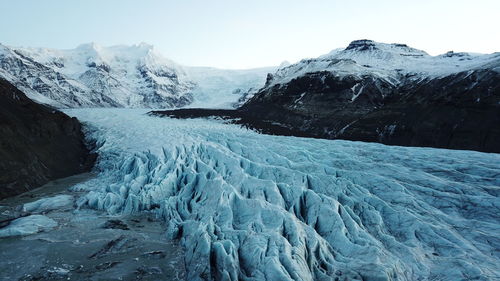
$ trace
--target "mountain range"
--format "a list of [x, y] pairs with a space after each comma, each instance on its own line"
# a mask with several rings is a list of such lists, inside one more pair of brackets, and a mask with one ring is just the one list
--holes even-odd
[[122, 107], [167, 108], [183, 107], [191, 104], [216, 107], [229, 107], [240, 98], [239, 93], [243, 93], [252, 88], [258, 88], [263, 84], [267, 73], [276, 69], [272, 67], [246, 70], [228, 70], [206, 67], [192, 67], [182, 66], [162, 56], [153, 46], [143, 43], [137, 45], [104, 47], [91, 43], [81, 45], [74, 49], [64, 50], [41, 48], [19, 48], [0, 45], [0, 76], [9, 81], [29, 96], [33, 100], [60, 108], [89, 107]]
[[129, 107], [163, 109], [190, 108], [239, 108], [234, 112], [195, 109], [163, 113], [180, 117], [219, 115], [239, 119], [239, 123], [269, 133], [283, 133], [300, 136], [377, 142], [394, 145], [425, 146], [499, 152], [500, 125], [500, 53], [482, 54], [449, 52], [435, 57], [404, 44], [389, 44], [366, 40], [355, 40], [344, 49], [336, 49], [317, 58], [305, 59], [293, 64], [284, 63], [277, 67], [242, 70], [226, 70], [213, 68], [182, 66], [163, 57], [153, 46], [145, 44], [126, 46], [102, 47], [94, 43], [82, 45], [72, 50], [17, 48], [0, 45], [0, 76], [12, 83], [34, 100], [61, 108], [70, 107]]
[[500, 73], [500, 52], [487, 55], [449, 52], [438, 56], [431, 56], [424, 52], [401, 44], [388, 44], [365, 40], [354, 41], [345, 49], [337, 50], [316, 59], [303, 60], [296, 64], [283, 68], [268, 76], [266, 84], [240, 109], [247, 114], [314, 137], [378, 142], [395, 145], [426, 146], [460, 149], [471, 149], [483, 151], [500, 152]]
[[333, 139], [376, 142], [393, 145], [424, 146], [459, 149], [469, 149], [490, 152], [500, 152], [500, 71], [500, 52], [487, 55], [449, 52], [436, 57], [403, 44], [392, 44], [380, 43], [369, 40], [352, 41], [345, 49], [338, 49], [316, 59], [308, 59], [280, 68], [274, 73], [268, 75], [266, 83], [236, 110], [189, 110], [155, 112], [156, 115], [165, 115], [182, 118], [218, 115], [266, 133]]

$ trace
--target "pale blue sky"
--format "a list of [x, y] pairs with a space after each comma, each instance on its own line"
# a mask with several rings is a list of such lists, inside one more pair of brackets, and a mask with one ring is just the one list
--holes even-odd
[[365, 38], [388, 43], [405, 43], [434, 55], [451, 50], [488, 53], [500, 51], [500, 0], [455, 1], [449, 0], [378, 0], [353, 0], [349, 1], [325, 0], [248, 0], [244, 1], [234, 0], [180, 0], [176, 1], [162, 0], [0, 0], [0, 6], [3, 12], [0, 18], [0, 43], [16, 46], [36, 47], [73, 48], [82, 43], [93, 42], [106, 46], [118, 44], [136, 44], [142, 42], [153, 44], [164, 56], [182, 64], [211, 66], [229, 68], [243, 68], [276, 65], [285, 60], [293, 62], [305, 57], [316, 57], [338, 47], [344, 47], [352, 40]]

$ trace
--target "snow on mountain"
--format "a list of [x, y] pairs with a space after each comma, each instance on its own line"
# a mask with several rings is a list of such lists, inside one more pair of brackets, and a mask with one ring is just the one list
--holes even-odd
[[413, 48], [403, 44], [393, 44], [381, 43], [370, 40], [357, 40], [352, 42], [344, 49], [336, 49], [327, 54], [314, 59], [306, 59], [286, 67], [282, 67], [274, 74], [268, 85], [284, 84], [293, 79], [311, 72], [326, 71], [342, 76], [349, 75], [370, 75], [396, 83], [404, 76], [414, 76], [413, 79], [424, 79], [428, 77], [437, 77], [474, 69], [486, 67], [500, 70], [500, 53], [486, 54], [460, 53], [449, 52], [438, 56], [431, 56], [424, 51]]
[[99, 100], [104, 104], [107, 102], [95, 93], [90, 92], [86, 86], [79, 82], [64, 76], [63, 74], [50, 67], [36, 61], [19, 53], [12, 49], [0, 44], [0, 76], [4, 78], [12, 83], [30, 98], [41, 103], [46, 103], [61, 107], [72, 105], [78, 105], [82, 106], [89, 105]]
[[249, 91], [256, 91], [264, 85], [267, 74], [275, 71], [277, 67], [268, 67], [244, 70], [230, 70], [205, 67], [185, 67], [187, 74], [197, 86], [193, 90], [194, 102], [187, 107], [222, 108], [232, 108], [235, 103], [244, 95]]
[[163, 108], [182, 107], [193, 103], [198, 106], [228, 106], [238, 100], [240, 92], [244, 92], [251, 88], [258, 88], [262, 86], [268, 71], [274, 71], [276, 68], [267, 68], [247, 70], [223, 70], [211, 68], [189, 67], [181, 66], [163, 57], [153, 46], [143, 43], [137, 45], [104, 47], [91, 43], [81, 45], [74, 49], [62, 50], [39, 48], [10, 48], [0, 44], [0, 75], [8, 80], [24, 91], [34, 100], [60, 107], [132, 107]]
[[293, 79], [312, 72], [327, 71], [340, 75], [370, 75], [384, 80], [390, 83], [399, 83], [402, 77], [410, 76], [417, 80], [485, 67], [500, 70], [500, 52], [488, 55], [451, 52], [437, 56], [431, 56], [424, 52], [401, 44], [390, 44], [380, 43], [369, 40], [356, 40], [344, 49], [337, 49], [316, 59], [306, 59], [291, 65], [285, 61], [278, 67], [273, 67], [243, 70], [228, 70], [205, 67], [192, 67], [182, 66], [163, 57], [153, 46], [143, 43], [137, 45], [104, 47], [93, 43], [81, 45], [74, 49], [64, 50], [37, 48], [11, 48], [0, 44], [0, 76], [5, 78], [22, 90], [31, 98], [43, 103], [47, 103], [60, 107], [145, 107], [149, 108], [196, 107], [209, 107], [228, 108], [242, 103], [263, 87], [268, 73], [273, 73], [267, 80], [267, 86], [286, 83]]
[[307, 59], [279, 69], [268, 77], [264, 86], [239, 108], [250, 124], [258, 124], [254, 120], [277, 125], [296, 134], [316, 137], [379, 142], [394, 145], [428, 146], [459, 149], [470, 149], [497, 153], [500, 149], [498, 144], [500, 115], [500, 52], [487, 55], [449, 52], [438, 56], [431, 56], [424, 52], [404, 45], [379, 43], [369, 40], [353, 41], [346, 49], [338, 49], [316, 59]]
[[98, 143], [98, 177], [74, 188], [88, 193], [78, 200], [78, 206], [102, 209], [114, 214], [146, 211], [155, 213], [167, 221], [169, 237], [180, 238], [186, 253], [187, 280], [484, 280], [496, 280], [500, 278], [498, 269], [500, 240], [498, 187], [500, 183], [500, 156], [496, 154], [424, 148], [392, 147], [378, 144], [263, 135], [231, 125], [212, 120], [183, 120], [151, 117], [136, 109], [74, 109], [65, 111], [86, 123], [88, 136]]
[[[186, 105], [192, 101], [190, 91], [194, 85], [186, 77], [181, 67], [166, 59], [156, 52], [152, 46], [145, 44], [130, 46], [116, 46], [106, 48], [93, 43], [83, 45], [71, 50], [66, 50], [19, 48], [15, 49], [17, 53], [49, 67], [67, 79], [83, 85], [84, 92], [78, 95], [76, 101], [67, 100], [59, 101], [69, 107], [82, 106], [108, 106], [131, 107], [169, 107]], [[93, 100], [91, 104], [78, 102], [95, 95], [103, 97], [103, 102]], [[34, 92], [38, 89], [34, 87]]]

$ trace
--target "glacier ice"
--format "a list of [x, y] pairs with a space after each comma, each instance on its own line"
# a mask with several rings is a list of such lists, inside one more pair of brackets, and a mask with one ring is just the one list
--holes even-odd
[[57, 226], [59, 224], [52, 219], [46, 216], [40, 215], [29, 215], [31, 216], [22, 217], [14, 220], [7, 226], [1, 229], [0, 230], [0, 238], [5, 237], [28, 235], [43, 231], [49, 230]]
[[98, 144], [98, 177], [73, 188], [88, 192], [77, 200], [77, 205], [105, 210], [112, 214], [152, 211], [167, 222], [170, 238], [180, 238], [184, 247], [188, 280], [486, 280], [499, 280], [500, 216], [500, 155], [467, 151], [387, 146], [379, 144], [263, 135], [215, 120], [180, 120], [147, 116], [144, 109], [74, 109], [65, 111], [84, 122], [87, 135]]
[[198, 108], [196, 107], [209, 108], [233, 108], [234, 106], [244, 94], [250, 91], [255, 91], [265, 84], [267, 74], [276, 71], [277, 67], [269, 67], [241, 70], [231, 70], [206, 67], [184, 67], [187, 74], [197, 86], [192, 90], [193, 96], [193, 103], [185, 107]]
[[53, 197], [43, 198], [36, 201], [27, 203], [23, 205], [23, 211], [27, 212], [36, 213], [42, 213], [47, 212], [53, 210], [60, 210], [61, 208], [70, 207], [73, 205], [74, 200], [73, 196], [64, 194], [62, 195], [58, 195]]

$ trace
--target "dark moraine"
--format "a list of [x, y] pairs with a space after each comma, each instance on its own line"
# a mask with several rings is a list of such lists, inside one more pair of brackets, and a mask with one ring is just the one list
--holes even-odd
[[[393, 85], [370, 75], [359, 77], [352, 76], [338, 77], [326, 71], [308, 73], [285, 84], [262, 88], [257, 94], [237, 110], [218, 110], [186, 109], [170, 111], [156, 111], [151, 114], [182, 118], [191, 118], [217, 116], [259, 131], [271, 134], [375, 142], [392, 145], [433, 147], [455, 149], [461, 149], [500, 153], [500, 73], [485, 68], [471, 71], [458, 73], [444, 77], [431, 79], [416, 80], [402, 78], [402, 84]], [[353, 101], [351, 88], [358, 83], [363, 86], [363, 94]]]
[[0, 78], [0, 199], [27, 191], [42, 185], [53, 179], [65, 177], [90, 170], [96, 158], [89, 150], [86, 145], [79, 121], [57, 110], [34, 102], [10, 83]]
[[147, 113], [152, 116], [165, 117], [163, 116], [179, 119], [206, 118], [215, 118], [224, 120], [229, 123], [238, 124], [249, 129], [255, 130], [261, 133], [275, 135], [291, 136], [310, 137], [315, 138], [316, 136], [278, 123], [271, 120], [262, 119], [246, 111], [235, 109], [215, 109], [193, 108], [189, 108], [185, 109], [153, 111]]

